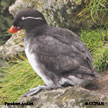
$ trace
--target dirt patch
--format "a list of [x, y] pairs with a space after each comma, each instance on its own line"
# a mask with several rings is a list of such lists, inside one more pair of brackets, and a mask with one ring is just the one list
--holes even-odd
[[94, 81], [90, 84], [85, 87], [85, 88], [90, 90], [96, 93], [97, 94], [98, 93], [99, 94], [108, 95], [108, 69], [104, 71], [105, 72], [100, 73], [100, 77], [98, 78], [96, 78], [98, 79]]

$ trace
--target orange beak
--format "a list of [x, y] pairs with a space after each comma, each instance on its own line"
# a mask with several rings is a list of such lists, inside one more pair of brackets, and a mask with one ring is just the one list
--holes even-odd
[[9, 33], [16, 33], [19, 29], [19, 28], [12, 25], [9, 30]]

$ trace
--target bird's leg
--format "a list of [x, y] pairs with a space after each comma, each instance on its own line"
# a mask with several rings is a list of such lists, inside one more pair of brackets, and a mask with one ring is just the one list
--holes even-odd
[[31, 96], [37, 93], [41, 90], [47, 90], [52, 88], [49, 86], [43, 85], [41, 85], [37, 87], [29, 90], [30, 91], [24, 94], [25, 97], [30, 96]]

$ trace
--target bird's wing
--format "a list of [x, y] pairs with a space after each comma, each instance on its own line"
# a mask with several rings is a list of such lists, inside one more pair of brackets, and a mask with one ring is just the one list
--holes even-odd
[[66, 37], [65, 34], [62, 35], [58, 33], [48, 33], [38, 37], [37, 40], [40, 43], [38, 49], [36, 49], [37, 51], [39, 61], [44, 64], [47, 68], [48, 70], [57, 72], [58, 74], [69, 71], [73, 71], [79, 69], [81, 65], [84, 66], [89, 67], [90, 63], [91, 65], [92, 59], [92, 58], [87, 48], [86, 47], [77, 35], [71, 33], [66, 36], [70, 36], [68, 37]]

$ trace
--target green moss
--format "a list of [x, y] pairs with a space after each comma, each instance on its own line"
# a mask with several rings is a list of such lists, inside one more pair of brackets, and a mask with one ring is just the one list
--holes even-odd
[[1, 87], [0, 92], [0, 103], [9, 102], [17, 101], [19, 97], [29, 90], [31, 88], [33, 88], [39, 85], [39, 84], [43, 84], [43, 82], [40, 78], [40, 77], [36, 75], [34, 71], [32, 69], [28, 62], [29, 61], [23, 61], [21, 62], [20, 62], [8, 68], [1, 68], [0, 70], [4, 71], [5, 73], [4, 79], [3, 77], [1, 80], [2, 83], [1, 84], [2, 89]]

